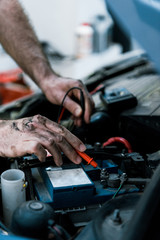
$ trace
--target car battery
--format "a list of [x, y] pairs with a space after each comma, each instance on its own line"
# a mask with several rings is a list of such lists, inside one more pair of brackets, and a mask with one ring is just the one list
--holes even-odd
[[[54, 167], [40, 168], [39, 171], [46, 189], [48, 190], [47, 195], [47, 197], [49, 192], [49, 196], [47, 201], [52, 203], [53, 207], [58, 208], [63, 206], [64, 207], [78, 206], [82, 204], [88, 204], [91, 200], [94, 194], [95, 188], [94, 184], [90, 178], [88, 176], [82, 167], [76, 167], [76, 165], [73, 166], [75, 167], [68, 168]], [[44, 199], [42, 198], [46, 197], [45, 192], [47, 191], [42, 191], [42, 195], [39, 187], [38, 194], [39, 199], [43, 201]]]
[[[64, 209], [68, 208], [86, 206], [96, 204], [103, 204], [106, 200], [111, 199], [117, 190], [117, 188], [105, 187], [105, 189], [103, 185], [100, 178], [101, 173], [101, 169], [106, 169], [107, 173], [119, 174], [118, 166], [109, 160], [103, 160], [103, 164], [99, 162], [99, 168], [95, 168], [90, 165], [82, 164], [78, 165], [72, 164], [63, 164], [62, 167], [53, 166], [45, 167], [40, 167], [32, 170], [34, 181], [34, 186], [37, 198], [41, 201], [49, 204], [55, 209]], [[132, 192], [137, 191], [137, 187], [133, 186], [129, 188], [124, 186], [120, 191], [119, 194], [123, 194], [126, 192]]]

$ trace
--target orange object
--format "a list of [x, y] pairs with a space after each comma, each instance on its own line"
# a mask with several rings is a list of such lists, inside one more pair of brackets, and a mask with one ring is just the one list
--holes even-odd
[[13, 101], [23, 97], [26, 96], [28, 96], [32, 94], [33, 92], [31, 90], [27, 89], [16, 88], [14, 89], [5, 87], [0, 85], [0, 92], [1, 104], [6, 104]]
[[86, 153], [78, 151], [78, 150], [75, 151], [89, 164], [96, 168], [97, 166], [98, 168], [98, 164], [92, 159], [94, 158], [89, 157]]
[[9, 70], [1, 72], [0, 73], [0, 83], [4, 83], [15, 82], [20, 81], [22, 78], [22, 70], [20, 68], [16, 68], [16, 69]]
[[9, 70], [1, 72], [0, 73], [0, 104], [6, 104], [13, 101], [23, 97], [26, 96], [33, 94], [33, 91], [27, 86], [23, 80], [22, 70], [20, 68], [16, 68], [16, 69]]

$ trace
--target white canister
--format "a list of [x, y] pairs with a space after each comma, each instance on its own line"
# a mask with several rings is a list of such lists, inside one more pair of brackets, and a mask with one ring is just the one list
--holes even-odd
[[92, 26], [88, 23], [83, 23], [79, 25], [76, 30], [76, 56], [77, 58], [81, 58], [85, 57], [89, 55], [93, 52], [93, 30]]
[[25, 201], [26, 201], [26, 194], [25, 187], [26, 189], [25, 177], [24, 172], [18, 169], [11, 169], [4, 171], [1, 175], [1, 181], [2, 201], [3, 210], [4, 224], [5, 222], [6, 226], [9, 226], [11, 222], [13, 212], [19, 205]]

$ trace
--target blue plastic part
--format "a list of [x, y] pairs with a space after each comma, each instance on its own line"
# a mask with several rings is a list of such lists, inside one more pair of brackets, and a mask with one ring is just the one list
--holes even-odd
[[[80, 206], [82, 202], [83, 203], [86, 204], [90, 202], [94, 194], [95, 189], [94, 184], [93, 182], [89, 180], [91, 182], [90, 183], [79, 185], [61, 186], [58, 187], [53, 185], [49, 177], [45, 168], [40, 168], [39, 170], [43, 180], [45, 186], [49, 194], [48, 204], [49, 203], [51, 203], [52, 204], [54, 208], [69, 207], [76, 206]], [[44, 191], [37, 191], [39, 198], [41, 201], [44, 199], [44, 195], [45, 195]], [[80, 169], [84, 172], [87, 178], [89, 179], [87, 175], [83, 170], [82, 168], [78, 168]], [[62, 172], [66, 170], [68, 169], [63, 169]], [[74, 168], [72, 169], [78, 169], [76, 168], [78, 167]]]
[[[96, 160], [96, 161], [98, 165], [101, 169], [103, 168], [107, 169], [107, 172], [110, 173], [118, 173], [118, 165], [117, 165], [111, 160]], [[82, 166], [85, 171], [92, 181], [94, 181], [99, 180], [100, 174], [100, 170], [98, 168], [94, 168], [93, 166], [87, 164], [83, 164], [82, 162]]]
[[151, 61], [155, 64], [157, 71], [160, 72], [160, 46], [159, 42], [160, 38], [160, 0], [109, 0], [105, 0], [108, 7], [110, 11], [114, 16], [125, 31], [130, 35], [134, 37], [140, 45], [146, 52]]
[[[55, 187], [52, 184], [45, 168], [41, 168], [39, 169], [41, 177], [42, 178], [39, 183], [35, 181], [35, 187], [38, 199], [53, 206], [54, 209], [59, 209], [85, 206], [95, 204], [102, 204], [106, 201], [112, 198], [118, 188], [103, 188], [103, 186], [100, 182], [100, 170], [89, 165], [82, 165], [81, 169], [82, 169], [90, 181], [89, 184], [69, 186]], [[116, 164], [109, 160], [103, 160], [103, 167], [105, 166], [108, 172], [113, 173], [118, 173], [118, 168]], [[130, 193], [139, 191], [139, 189], [134, 186], [130, 187], [124, 186], [120, 191], [119, 194]]]
[[0, 240], [36, 240], [36, 239], [31, 238], [33, 239], [30, 238], [20, 237], [14, 235], [6, 236], [0, 234]]

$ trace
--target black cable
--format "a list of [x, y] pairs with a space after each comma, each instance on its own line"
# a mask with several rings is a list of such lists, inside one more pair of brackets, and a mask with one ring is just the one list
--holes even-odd
[[64, 102], [66, 98], [70, 91], [74, 90], [75, 89], [81, 90], [80, 91], [80, 105], [82, 109], [82, 116], [81, 114], [82, 118], [83, 121], [84, 117], [85, 107], [84, 95], [82, 89], [78, 87], [73, 87], [69, 89], [66, 93], [64, 97], [60, 106], [58, 114], [57, 121], [58, 122], [60, 114], [62, 110]]

